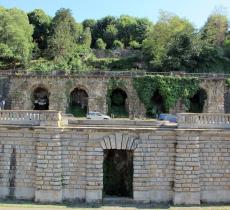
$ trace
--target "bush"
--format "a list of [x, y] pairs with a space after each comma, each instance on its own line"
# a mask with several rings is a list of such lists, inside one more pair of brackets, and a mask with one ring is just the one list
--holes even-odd
[[98, 49], [105, 49], [106, 48], [106, 44], [101, 38], [97, 39], [95, 48], [96, 47]]
[[140, 49], [141, 48], [141, 44], [136, 41], [131, 41], [129, 44], [129, 46], [133, 49]]
[[114, 49], [123, 49], [124, 48], [124, 44], [120, 41], [118, 40], [114, 40], [112, 47]]
[[30, 61], [27, 65], [26, 67], [28, 71], [37, 72], [50, 72], [54, 69], [55, 69], [54, 63], [51, 61], [46, 60], [46, 59], [41, 58], [35, 61]]

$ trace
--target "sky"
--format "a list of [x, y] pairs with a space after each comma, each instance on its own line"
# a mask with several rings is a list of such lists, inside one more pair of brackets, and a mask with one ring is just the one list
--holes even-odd
[[81, 22], [85, 19], [93, 18], [94, 19], [99, 19], [108, 15], [110, 15], [118, 17], [125, 14], [137, 17], [148, 17], [151, 21], [156, 22], [159, 16], [159, 11], [162, 10], [171, 12], [176, 14], [181, 17], [187, 18], [198, 28], [202, 26], [205, 22], [210, 14], [217, 8], [223, 7], [226, 9], [225, 13], [230, 18], [230, 0], [0, 0], [0, 6], [7, 8], [17, 7], [27, 12], [31, 11], [37, 8], [42, 9], [51, 16], [54, 16], [56, 11], [61, 8], [67, 8], [71, 9], [72, 13], [75, 18], [77, 22]]

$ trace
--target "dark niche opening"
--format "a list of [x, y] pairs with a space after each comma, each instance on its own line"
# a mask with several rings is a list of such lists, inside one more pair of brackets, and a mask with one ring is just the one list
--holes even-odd
[[105, 197], [107, 196], [128, 197], [132, 198], [133, 196], [133, 151], [131, 150], [104, 150], [103, 174], [103, 193]]
[[205, 90], [201, 89], [199, 89], [195, 95], [191, 98], [190, 99], [190, 107], [189, 112], [192, 113], [202, 113], [204, 108], [205, 102], [207, 98], [207, 94]]
[[70, 100], [69, 107], [67, 111], [67, 112], [72, 114], [76, 117], [85, 117], [87, 113], [88, 109], [88, 95], [86, 91], [82, 89], [76, 88], [71, 92], [70, 96]]
[[126, 92], [121, 89], [117, 88], [118, 89], [113, 90], [111, 94], [110, 101], [111, 99], [111, 114], [115, 116], [113, 117], [127, 117], [129, 116], [128, 111], [128, 103], [127, 96]]
[[152, 117], [156, 117], [156, 118], [162, 113], [166, 113], [164, 98], [163, 98], [158, 89], [154, 92], [154, 93], [151, 99], [151, 103], [152, 105], [151, 109], [147, 110], [147, 116]]
[[32, 109], [37, 110], [49, 110], [49, 94], [47, 90], [47, 89], [40, 87], [39, 87], [35, 89], [33, 95], [33, 102], [34, 108]]

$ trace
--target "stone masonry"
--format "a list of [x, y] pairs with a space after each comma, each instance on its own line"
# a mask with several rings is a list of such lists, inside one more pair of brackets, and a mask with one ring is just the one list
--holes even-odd
[[[44, 88], [49, 92], [49, 110], [58, 110], [65, 113], [69, 105], [71, 91], [72, 91], [76, 88], [80, 88], [86, 92], [89, 98], [88, 103], [88, 111], [98, 111], [106, 114], [108, 110], [107, 97], [107, 91], [109, 80], [113, 77], [96, 77], [62, 76], [22, 76], [11, 76], [9, 80], [9, 92], [7, 95], [7, 104], [11, 104], [10, 109], [15, 110], [29, 110], [33, 109], [32, 97], [35, 89], [39, 87]], [[226, 104], [229, 99], [229, 94], [226, 94], [225, 79], [206, 79], [201, 81], [201, 87], [207, 92], [207, 99], [204, 105], [204, 113], [224, 113], [224, 108], [227, 113], [228, 111], [228, 104]], [[141, 118], [144, 117], [146, 112], [144, 104], [140, 100], [132, 84], [132, 77], [119, 77], [119, 80], [122, 80], [124, 85], [120, 88], [127, 94], [127, 100], [129, 116], [130, 118], [137, 117]], [[185, 107], [179, 100], [175, 107], [170, 110], [171, 113], [185, 112]]]
[[[44, 203], [71, 201], [103, 202], [103, 149], [131, 150], [134, 152], [133, 167], [133, 201], [138, 202], [168, 202], [172, 201], [176, 204], [198, 204], [202, 202], [213, 203], [219, 202], [230, 203], [230, 132], [228, 128], [221, 128], [220, 126], [229, 123], [229, 116], [221, 117], [210, 117], [210, 123], [206, 120], [206, 128], [188, 128], [188, 122], [184, 127], [180, 119], [179, 126], [173, 125], [139, 127], [126, 126], [120, 127], [115, 124], [111, 128], [90, 126], [82, 128], [73, 124], [65, 125], [58, 123], [49, 123], [37, 125], [29, 125], [25, 118], [20, 118], [28, 125], [17, 125], [15, 119], [10, 123], [1, 117], [0, 136], [0, 198], [24, 199]], [[61, 119], [56, 117], [55, 112], [35, 112], [35, 114], [49, 115], [46, 120]], [[213, 127], [213, 118], [219, 126], [218, 129]], [[187, 114], [181, 116], [188, 120], [192, 117]], [[16, 117], [22, 117], [19, 112]]]

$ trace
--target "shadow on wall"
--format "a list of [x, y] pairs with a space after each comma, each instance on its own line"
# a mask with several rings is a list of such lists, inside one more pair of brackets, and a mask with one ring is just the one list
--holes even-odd
[[207, 99], [207, 94], [205, 90], [203, 89], [199, 89], [195, 95], [191, 98], [189, 99], [190, 103], [190, 107], [189, 112], [192, 113], [201, 113], [203, 112], [205, 103]]

